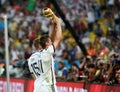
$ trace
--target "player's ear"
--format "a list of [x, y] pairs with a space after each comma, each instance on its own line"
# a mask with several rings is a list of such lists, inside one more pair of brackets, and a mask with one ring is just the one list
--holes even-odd
[[39, 43], [38, 48], [41, 49], [42, 49], [42, 47]]
[[48, 46], [49, 44], [49, 42], [46, 42], [45, 45]]

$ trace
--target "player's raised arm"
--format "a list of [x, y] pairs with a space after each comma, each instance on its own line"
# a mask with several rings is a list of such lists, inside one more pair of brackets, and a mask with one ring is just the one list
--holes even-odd
[[62, 32], [61, 23], [61, 19], [57, 17], [56, 16], [53, 20], [55, 24], [55, 30], [56, 32], [53, 44], [54, 44], [55, 50], [57, 48], [62, 38]]
[[51, 20], [52, 25], [51, 26], [51, 30], [49, 35], [51, 40], [52, 41], [55, 48], [55, 50], [58, 46], [62, 38], [62, 34], [61, 23], [61, 19], [57, 17], [54, 13], [55, 12], [51, 12], [53, 11], [49, 8], [45, 8], [42, 10], [42, 14], [46, 17], [50, 18]]
[[53, 20], [51, 20], [51, 29], [49, 35], [50, 38], [53, 43], [55, 39], [56, 30], [55, 32], [55, 23], [54, 25]]

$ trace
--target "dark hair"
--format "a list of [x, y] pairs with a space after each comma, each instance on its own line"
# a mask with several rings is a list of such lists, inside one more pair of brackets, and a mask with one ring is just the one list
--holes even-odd
[[88, 64], [87, 67], [88, 68], [95, 68], [95, 65], [91, 63], [92, 64]]
[[37, 48], [38, 48], [39, 44], [40, 38], [36, 38], [33, 42], [34, 47]]
[[64, 65], [65, 64], [61, 61], [59, 61], [59, 65], [60, 63], [63, 67]]
[[77, 64], [73, 63], [72, 66], [74, 66], [79, 69], [79, 66]]
[[40, 38], [39, 43], [42, 47], [44, 50], [46, 46], [46, 43], [50, 37], [48, 35], [44, 35]]

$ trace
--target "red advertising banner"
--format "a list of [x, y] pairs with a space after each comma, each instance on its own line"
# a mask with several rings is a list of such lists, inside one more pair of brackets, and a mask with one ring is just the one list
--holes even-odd
[[118, 86], [110, 86], [97, 84], [90, 84], [89, 88], [90, 87], [88, 90], [90, 90], [87, 92], [120, 92], [120, 86], [116, 85]]
[[58, 92], [86, 92], [88, 91], [83, 89], [83, 84], [79, 83], [67, 82], [57, 82], [57, 86]]
[[25, 91], [26, 92], [33, 92], [34, 86], [34, 80], [27, 80], [27, 84], [26, 82], [27, 85]]
[[[120, 86], [116, 85], [118, 86], [110, 86], [98, 84], [87, 84], [85, 85], [81, 83], [65, 82], [57, 82], [56, 86], [57, 85], [58, 92], [120, 92]], [[34, 80], [28, 80], [16, 78], [11, 78], [10, 81], [10, 92], [33, 92], [34, 86]], [[0, 92], [7, 92], [6, 89], [7, 85], [6, 83], [6, 79], [4, 78], [0, 78]], [[86, 89], [83, 89], [84, 86]]]
[[[25, 88], [25, 80], [21, 79], [12, 78], [11, 80], [10, 78], [10, 92], [24, 92]], [[5, 78], [0, 78], [0, 92], [7, 92], [7, 83]]]

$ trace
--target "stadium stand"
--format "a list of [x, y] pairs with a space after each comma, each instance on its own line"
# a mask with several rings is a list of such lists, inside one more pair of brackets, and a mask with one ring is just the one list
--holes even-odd
[[[80, 47], [76, 43], [69, 31], [66, 27], [64, 23], [62, 24], [63, 28], [63, 39], [60, 47], [56, 50], [55, 55], [55, 67], [56, 75], [65, 76], [64, 81], [81, 82], [94, 83], [103, 83], [109, 85], [116, 84], [120, 84], [120, 0], [57, 0], [57, 4], [58, 3], [66, 18], [74, 29], [74, 31], [79, 38], [79, 41], [83, 43], [87, 51], [88, 55], [85, 57]], [[49, 7], [55, 11], [56, 11], [51, 3], [47, 0], [36, 0], [31, 8], [29, 5], [31, 0], [17, 0], [10, 3], [9, 0], [3, 0], [0, 4], [0, 17], [5, 14], [7, 14], [9, 19], [8, 20], [9, 37], [10, 63], [10, 76], [18, 78], [30, 78], [29, 74], [28, 69], [26, 69], [27, 59], [31, 54], [33, 49], [34, 49], [32, 45], [33, 41], [37, 36], [41, 36], [41, 34], [47, 34], [50, 29], [48, 26], [49, 24], [49, 19], [45, 18], [46, 17], [41, 16], [41, 9], [44, 7]], [[4, 36], [3, 38], [4, 32], [4, 23], [0, 18], [0, 63], [5, 63], [5, 51]], [[61, 69], [58, 65], [61, 61], [63, 65]], [[5, 76], [5, 70], [4, 73], [0, 76]], [[4, 67], [6, 66], [1, 66]]]

